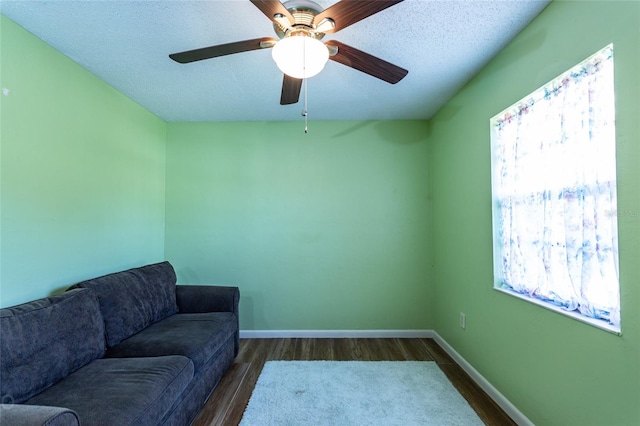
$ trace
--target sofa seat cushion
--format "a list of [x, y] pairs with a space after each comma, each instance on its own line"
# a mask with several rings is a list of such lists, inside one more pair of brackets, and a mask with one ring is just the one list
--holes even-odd
[[237, 330], [237, 320], [236, 315], [228, 312], [216, 312], [213, 313], [176, 314], [152, 325], [135, 335], [123, 341], [115, 347], [108, 349], [105, 356], [121, 358], [130, 357], [148, 357], [168, 355], [184, 355], [193, 361], [196, 374], [207, 364], [209, 359], [217, 354], [220, 349], [229, 339], [234, 337]]
[[97, 294], [104, 320], [108, 348], [114, 345], [154, 323], [178, 312], [176, 297], [176, 274], [170, 262], [161, 262], [92, 279], [76, 284], [70, 288], [90, 288]]
[[3, 403], [20, 403], [25, 401], [95, 359], [103, 357], [105, 351], [104, 324], [96, 296], [91, 290], [80, 289], [0, 310], [0, 397]]
[[26, 402], [31, 405], [45, 405], [69, 408], [77, 413], [83, 426], [144, 425], [156, 425], [162, 419], [189, 384], [193, 377], [193, 364], [188, 358], [180, 356], [168, 356], [152, 358], [100, 359], [92, 362]]

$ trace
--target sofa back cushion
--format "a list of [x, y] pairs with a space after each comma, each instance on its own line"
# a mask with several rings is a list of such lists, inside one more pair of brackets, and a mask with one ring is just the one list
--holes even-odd
[[80, 289], [8, 308], [0, 309], [0, 396], [3, 403], [21, 403], [44, 390], [58, 381], [95, 359], [103, 356], [105, 352], [104, 324], [96, 295], [90, 290]]
[[174, 269], [169, 262], [162, 262], [111, 274], [76, 284], [71, 288], [90, 288], [97, 294], [104, 320], [108, 347], [113, 347], [123, 340], [135, 334], [154, 323], [178, 312], [176, 300], [176, 277]]

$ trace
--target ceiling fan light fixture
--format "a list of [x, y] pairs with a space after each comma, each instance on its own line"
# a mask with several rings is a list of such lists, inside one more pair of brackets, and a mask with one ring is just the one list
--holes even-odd
[[323, 69], [329, 58], [329, 50], [321, 41], [311, 36], [304, 33], [294, 33], [288, 35], [276, 43], [272, 50], [272, 56], [278, 67], [282, 72], [294, 78], [303, 79], [312, 77], [318, 74]]

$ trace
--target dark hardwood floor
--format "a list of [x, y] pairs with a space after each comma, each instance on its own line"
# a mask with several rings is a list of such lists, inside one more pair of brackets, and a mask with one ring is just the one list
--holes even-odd
[[487, 425], [516, 425], [509, 417], [446, 353], [434, 340], [421, 338], [374, 338], [370, 339], [352, 338], [277, 338], [273, 339], [241, 339], [239, 353], [233, 365], [225, 375], [201, 412], [194, 422], [192, 426], [226, 425], [236, 426], [240, 421], [265, 361], [272, 360], [334, 360], [395, 361], [435, 361], [453, 384]]

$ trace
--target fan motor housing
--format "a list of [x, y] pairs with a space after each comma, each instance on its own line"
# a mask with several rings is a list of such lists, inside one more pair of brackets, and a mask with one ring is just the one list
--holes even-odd
[[321, 6], [314, 2], [309, 0], [291, 0], [284, 3], [283, 4], [292, 15], [295, 21], [291, 29], [287, 30], [278, 24], [274, 22], [274, 30], [280, 39], [284, 38], [288, 31], [303, 31], [315, 38], [320, 39], [324, 37], [324, 33], [315, 32], [314, 29], [313, 22], [316, 15], [320, 13], [323, 9]]

